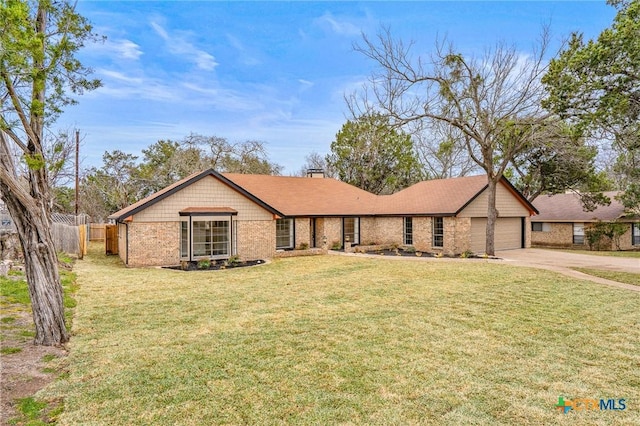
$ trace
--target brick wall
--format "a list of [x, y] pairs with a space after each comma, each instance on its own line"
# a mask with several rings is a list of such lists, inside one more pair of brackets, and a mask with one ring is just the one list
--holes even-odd
[[128, 266], [146, 266], [175, 265], [179, 264], [179, 222], [155, 222], [149, 223], [133, 222], [129, 224], [129, 234], [128, 238], [129, 246]]
[[430, 217], [413, 217], [413, 245], [417, 250], [425, 252], [432, 252], [432, 221]]
[[550, 229], [548, 232], [541, 231], [531, 232], [531, 244], [534, 246], [549, 246], [568, 247], [573, 246], [573, 223], [549, 223]]
[[294, 246], [299, 248], [301, 244], [305, 244], [309, 247], [311, 247], [311, 226], [309, 218], [295, 218], [295, 239]]
[[237, 252], [241, 259], [246, 260], [267, 259], [273, 257], [275, 251], [276, 241], [275, 232], [276, 234], [275, 219], [268, 221], [239, 221], [237, 231]]
[[[452, 254], [457, 255], [470, 250], [471, 238], [471, 217], [460, 217], [456, 218], [444, 218], [445, 226], [445, 252], [448, 254]], [[446, 247], [446, 233], [447, 231], [446, 226], [448, 220], [454, 222], [454, 229], [455, 235], [453, 245], [452, 247]]]
[[323, 218], [324, 225], [323, 227], [324, 235], [327, 239], [327, 244], [329, 249], [331, 249], [335, 241], [342, 245], [342, 222], [341, 218], [335, 218]]

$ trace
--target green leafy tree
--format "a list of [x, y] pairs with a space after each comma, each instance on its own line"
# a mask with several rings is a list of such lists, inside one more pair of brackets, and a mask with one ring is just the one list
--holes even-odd
[[131, 204], [144, 197], [147, 192], [142, 181], [139, 176], [139, 168], [137, 162], [138, 157], [118, 150], [110, 152], [105, 152], [103, 156], [103, 166], [99, 168], [92, 168], [83, 180], [82, 185], [82, 199], [88, 202], [82, 207], [85, 212], [95, 219], [103, 219], [110, 214]]
[[611, 139], [618, 155], [615, 167], [619, 177], [619, 186], [625, 191], [621, 199], [627, 209], [640, 213], [640, 0], [627, 1], [610, 0], [609, 3], [617, 8], [618, 12], [611, 27], [604, 30], [596, 40], [585, 41], [582, 34], [574, 33], [559, 57], [551, 61], [548, 72], [542, 80], [549, 94], [543, 105], [570, 121], [587, 136]]
[[586, 144], [584, 139], [570, 127], [561, 121], [551, 120], [546, 127], [541, 127], [539, 132], [531, 139], [527, 149], [516, 155], [512, 161], [511, 166], [513, 172], [511, 178], [515, 185], [530, 202], [542, 194], [555, 194], [572, 191], [580, 196], [585, 210], [592, 211], [599, 205], [609, 204], [610, 200], [601, 193], [612, 188], [606, 172], [596, 170], [595, 161], [598, 151], [597, 147]]
[[336, 173], [340, 180], [348, 183], [375, 194], [388, 194], [404, 188], [422, 179], [421, 169], [417, 159], [410, 135], [404, 134], [392, 128], [387, 118], [377, 114], [364, 115], [354, 121], [347, 121], [337, 135], [331, 146], [331, 154], [327, 156], [327, 163]]
[[[97, 87], [99, 83], [88, 78], [89, 72], [74, 56], [85, 42], [94, 38], [89, 23], [74, 10], [74, 5], [64, 1], [49, 1], [5, 0], [0, 3], [0, 87], [2, 102], [0, 121], [0, 193], [14, 221], [23, 250], [36, 334], [34, 341], [39, 345], [56, 345], [66, 342], [69, 336], [64, 323], [62, 291], [57, 264], [57, 256], [51, 233], [51, 193], [44, 147], [44, 130], [46, 125], [52, 122], [65, 106], [74, 102], [67, 92], [78, 94]], [[23, 161], [26, 166], [25, 173], [19, 173], [18, 161]], [[16, 151], [20, 157], [13, 157]]]

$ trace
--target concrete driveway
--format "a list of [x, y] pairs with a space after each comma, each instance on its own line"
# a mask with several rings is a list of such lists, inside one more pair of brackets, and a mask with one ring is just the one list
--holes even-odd
[[573, 267], [578, 267], [627, 272], [640, 274], [640, 258], [603, 256], [572, 253], [555, 250], [533, 249], [516, 249], [496, 252], [496, 256], [502, 259], [505, 263], [551, 270], [577, 278], [590, 280], [596, 282], [640, 292], [640, 286], [625, 284], [588, 275], [571, 269]]

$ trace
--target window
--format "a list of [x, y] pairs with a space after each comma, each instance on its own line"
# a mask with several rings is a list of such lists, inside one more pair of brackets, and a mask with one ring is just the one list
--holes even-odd
[[412, 217], [405, 217], [403, 220], [403, 230], [404, 228], [403, 237], [403, 241], [405, 245], [412, 245], [413, 243], [412, 221]]
[[359, 224], [359, 218], [349, 217], [351, 218], [343, 218], [343, 237], [345, 244], [348, 242], [354, 244], [359, 244], [360, 240], [359, 231], [360, 233]]
[[531, 222], [531, 227], [533, 232], [542, 232], [543, 230], [543, 223], [539, 222]]
[[433, 247], [442, 248], [443, 246], [444, 235], [444, 231], [443, 218], [441, 217], [433, 217], [432, 220], [432, 230], [433, 240], [432, 245]]
[[574, 223], [573, 226], [573, 244], [584, 244], [584, 224], [582, 223]]
[[294, 247], [294, 232], [293, 219], [276, 219], [276, 249], [289, 249]]
[[633, 223], [632, 226], [632, 245], [635, 246], [640, 246], [640, 223]]
[[193, 257], [207, 257], [211, 258], [220, 257], [228, 257], [230, 253], [230, 228], [228, 220], [193, 220], [192, 225], [192, 249]]
[[180, 255], [181, 259], [189, 259], [189, 223], [188, 219], [184, 220], [185, 219], [181, 220], [180, 241]]

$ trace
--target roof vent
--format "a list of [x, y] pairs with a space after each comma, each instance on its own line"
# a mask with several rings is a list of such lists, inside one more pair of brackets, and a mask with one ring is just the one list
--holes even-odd
[[306, 176], [312, 178], [323, 178], [325, 177], [324, 170], [322, 169], [314, 168], [310, 168], [312, 169], [308, 169], [307, 172]]

